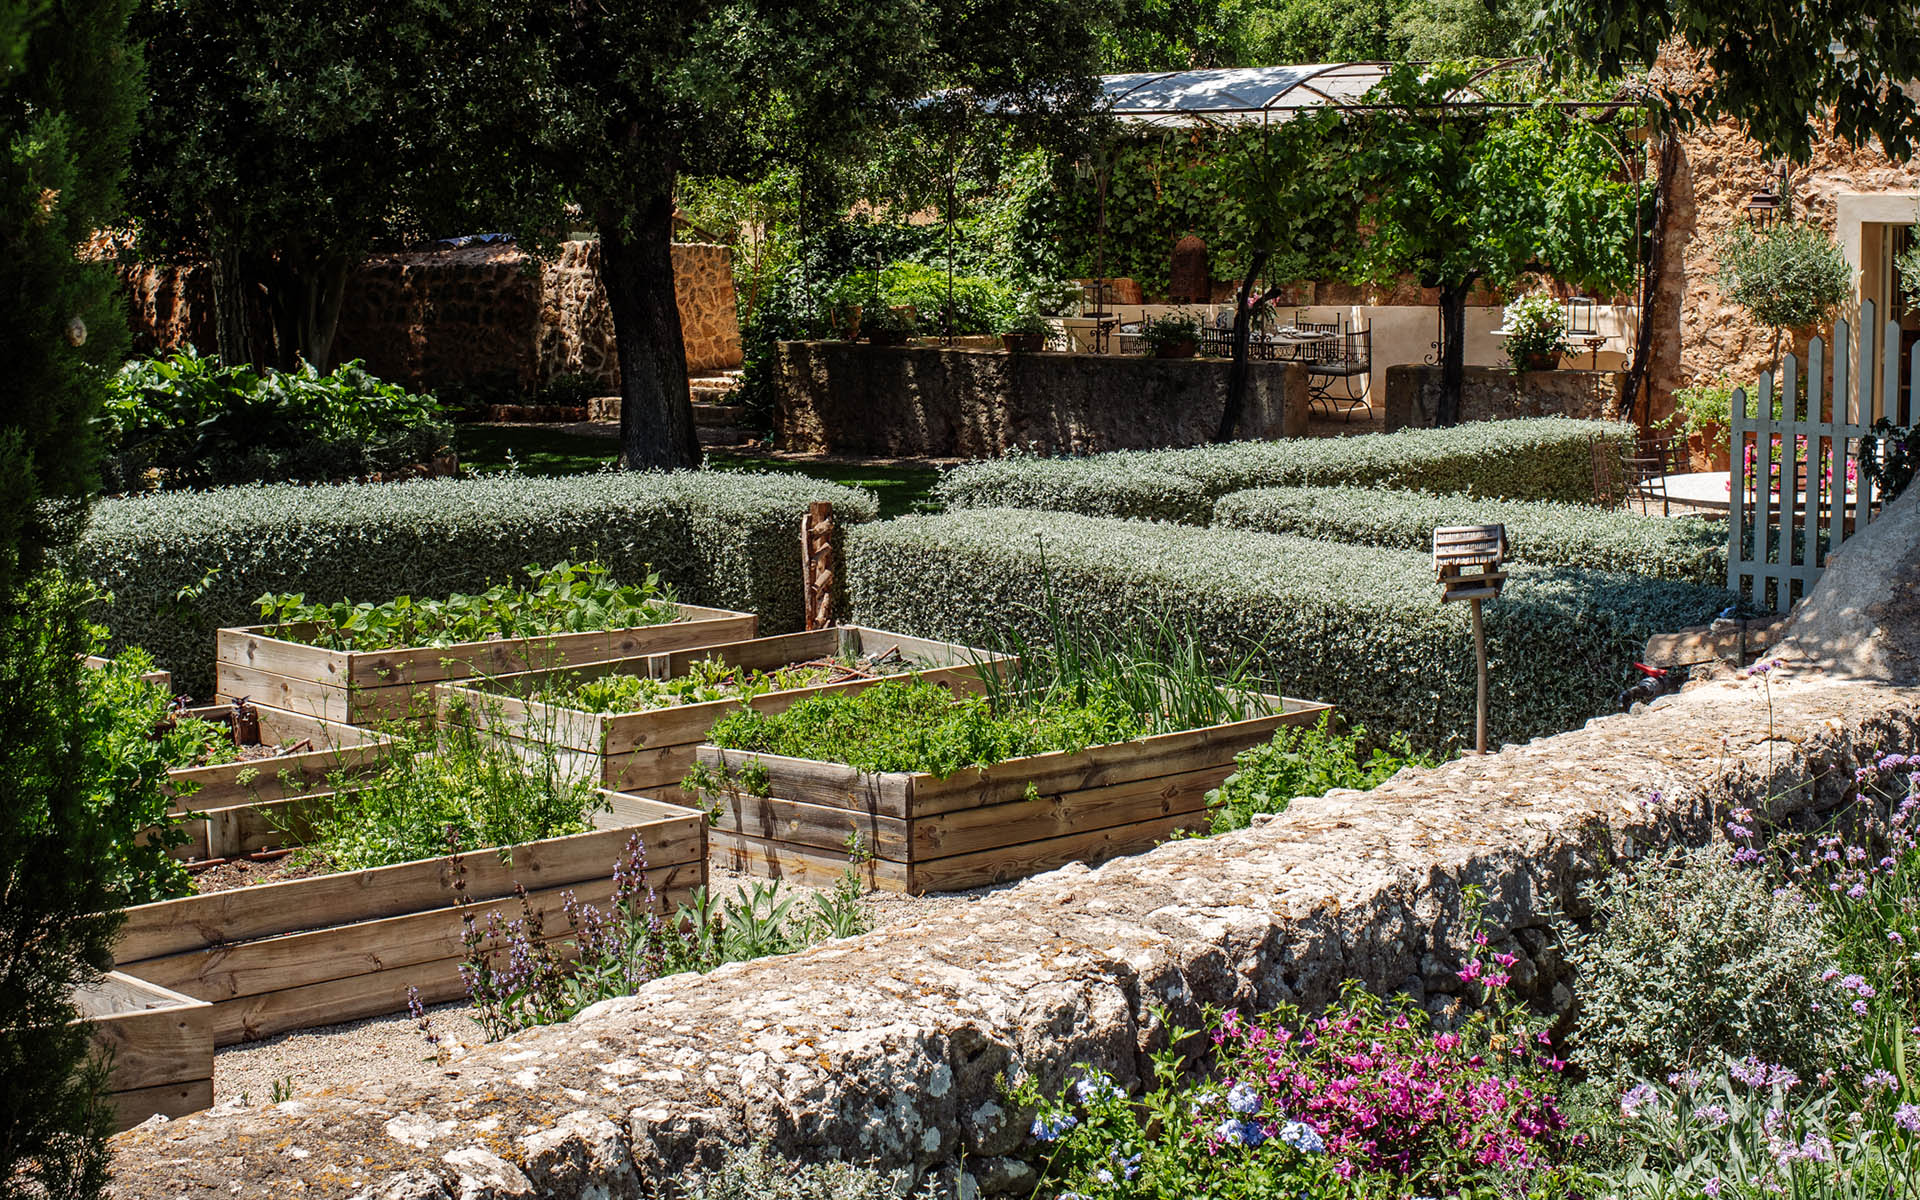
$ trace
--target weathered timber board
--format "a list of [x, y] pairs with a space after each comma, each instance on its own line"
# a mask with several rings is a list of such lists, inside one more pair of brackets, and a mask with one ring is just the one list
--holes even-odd
[[681, 620], [652, 626], [380, 651], [336, 651], [275, 637], [281, 626], [223, 628], [216, 635], [216, 689], [221, 698], [239, 697], [350, 724], [410, 715], [415, 704], [429, 704], [433, 685], [443, 681], [510, 674], [751, 638], [758, 628], [756, 615], [680, 604]]
[[107, 1098], [115, 1112], [115, 1129], [125, 1129], [157, 1113], [175, 1117], [211, 1104], [213, 1061], [212, 1005], [120, 972], [108, 972], [92, 985], [76, 993], [74, 998], [96, 1044], [112, 1056]]
[[[455, 868], [443, 858], [184, 897], [129, 908], [116, 947], [116, 959], [123, 964], [214, 945], [398, 915], [443, 906], [451, 895]], [[511, 894], [516, 881], [535, 891], [611, 874], [611, 863], [636, 828], [642, 833], [650, 862], [693, 862], [705, 852], [705, 816], [677, 807], [629, 796], [614, 796], [612, 813], [596, 816], [597, 830], [513, 847], [510, 865], [497, 849], [470, 851], [463, 856], [467, 896], [480, 901]]]

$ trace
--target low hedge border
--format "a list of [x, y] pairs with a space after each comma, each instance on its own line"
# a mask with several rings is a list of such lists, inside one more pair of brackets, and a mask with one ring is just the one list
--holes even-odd
[[1635, 431], [1624, 423], [1551, 417], [1469, 423], [1446, 429], [1411, 429], [1350, 437], [1239, 442], [1181, 450], [1119, 452], [1076, 459], [1019, 456], [962, 466], [943, 477], [936, 493], [949, 509], [1022, 508], [1204, 524], [1212, 517], [1212, 503], [1233, 492], [1279, 486], [1377, 486], [1508, 499], [1591, 503], [1595, 499], [1591, 441], [1596, 434], [1627, 446]]
[[1260, 489], [1229, 494], [1216, 503], [1212, 519], [1215, 526], [1281, 534], [1294, 534], [1318, 540], [1430, 552], [1435, 526], [1500, 523], [1507, 529], [1510, 560], [1548, 566], [1570, 566], [1722, 586], [1726, 578], [1726, 525], [1700, 516], [1668, 517], [1546, 501], [1500, 501], [1461, 495], [1434, 496], [1422, 492], [1341, 487]]
[[877, 503], [868, 491], [790, 475], [690, 472], [609, 472], [558, 478], [507, 475], [324, 487], [265, 485], [109, 499], [94, 504], [88, 529], [68, 558], [69, 570], [113, 595], [102, 615], [114, 647], [141, 645], [176, 674], [176, 687], [192, 695], [211, 692], [215, 629], [257, 621], [256, 598], [267, 592], [302, 592], [310, 598], [382, 602], [398, 595], [437, 595], [476, 590], [516, 575], [529, 564], [592, 556], [611, 565], [615, 578], [637, 579], [650, 563], [686, 602], [756, 612], [766, 634], [797, 629], [803, 624], [799, 524], [811, 500], [831, 501], [841, 528], [875, 518]]
[[[1381, 735], [1402, 729], [1423, 749], [1471, 740], [1475, 678], [1468, 605], [1440, 605], [1428, 555], [1252, 532], [1005, 510], [980, 510], [895, 520], [850, 531], [847, 572], [854, 613], [865, 624], [982, 646], [1009, 624], [1033, 638], [1045, 636], [1039, 601], [1048, 591], [1068, 612], [1104, 624], [1153, 617], [1188, 625], [1218, 663], [1258, 650], [1261, 672], [1283, 694], [1327, 702]], [[1492, 680], [1491, 737], [1507, 743], [1562, 731], [1610, 709], [1648, 635], [1707, 622], [1732, 600], [1721, 588], [1563, 567], [1516, 566], [1502, 598], [1485, 606]]]

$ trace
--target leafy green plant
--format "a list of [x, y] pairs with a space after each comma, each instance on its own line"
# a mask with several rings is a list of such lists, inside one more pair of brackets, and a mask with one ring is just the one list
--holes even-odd
[[537, 638], [561, 633], [626, 628], [668, 623], [681, 618], [672, 590], [651, 570], [639, 585], [614, 584], [608, 567], [598, 562], [560, 563], [547, 567], [528, 565], [529, 588], [497, 585], [480, 594], [455, 594], [442, 599], [415, 599], [404, 595], [378, 605], [367, 602], [308, 603], [303, 594], [263, 595], [256, 601], [261, 617], [285, 640], [334, 649], [358, 651], [465, 644], [500, 638]]
[[1664, 426], [1686, 436], [1724, 436], [1731, 427], [1731, 399], [1733, 387], [1730, 381], [1724, 378], [1712, 383], [1696, 383], [1673, 391], [1675, 410]]
[[878, 274], [877, 287], [883, 306], [910, 306], [917, 315], [918, 327], [931, 333], [949, 333], [948, 320], [951, 316], [951, 333], [958, 335], [995, 333], [1016, 309], [1016, 292], [1007, 280], [956, 272], [951, 281], [951, 301], [946, 270], [919, 262], [905, 261], [889, 264]]
[[1822, 228], [1806, 222], [1783, 222], [1761, 231], [1746, 223], [1734, 225], [1715, 240], [1718, 263], [1714, 282], [1729, 298], [1748, 310], [1755, 319], [1778, 330], [1819, 325], [1851, 295], [1852, 271], [1839, 244]]
[[596, 377], [581, 373], [563, 373], [555, 376], [540, 385], [533, 398], [533, 404], [543, 406], [578, 407], [586, 405], [588, 401], [606, 391], [605, 385]]
[[1337, 788], [1370, 790], [1407, 766], [1426, 767], [1437, 765], [1440, 758], [1415, 752], [1404, 733], [1396, 733], [1385, 746], [1375, 746], [1363, 754], [1368, 735], [1361, 725], [1341, 731], [1333, 726], [1330, 713], [1310, 727], [1283, 727], [1270, 742], [1245, 750], [1235, 757], [1235, 771], [1206, 796], [1214, 810], [1213, 829], [1218, 832], [1247, 827], [1255, 815], [1284, 812], [1292, 798], [1320, 795]]
[[911, 336], [917, 333], [920, 327], [918, 318], [909, 311], [882, 304], [863, 310], [860, 327], [863, 333], [885, 333]]
[[[888, 1174], [852, 1163], [791, 1161], [775, 1156], [763, 1142], [748, 1147], [728, 1149], [716, 1169], [691, 1171], [684, 1181], [686, 1200], [906, 1200], [912, 1193], [909, 1179], [903, 1172]], [[937, 1194], [931, 1177], [922, 1193], [929, 1200]]]
[[526, 753], [478, 731], [468, 723], [454, 722], [438, 733], [401, 726], [390, 731], [401, 746], [373, 775], [354, 775], [329, 781], [332, 793], [307, 799], [302, 813], [312, 828], [301, 853], [331, 870], [348, 871], [436, 857], [452, 846], [471, 848], [503, 847], [581, 832], [591, 827], [591, 815], [606, 805], [596, 785], [564, 771], [551, 747]]
[[1047, 336], [1051, 334], [1053, 328], [1050, 322], [1034, 308], [1021, 308], [1000, 322], [998, 332], [1007, 335]]
[[1169, 313], [1143, 321], [1140, 330], [1141, 340], [1151, 353], [1158, 354], [1196, 341], [1200, 331], [1198, 318], [1188, 313]]
[[1920, 463], [1920, 426], [1896, 426], [1887, 418], [1883, 417], [1876, 421], [1870, 433], [1862, 439], [1861, 460], [1871, 475], [1877, 499], [1885, 504], [1900, 496], [1910, 484]]
[[1516, 370], [1525, 370], [1530, 360], [1537, 356], [1558, 356], [1568, 351], [1566, 323], [1561, 304], [1550, 295], [1538, 293], [1513, 301], [1505, 307], [1503, 329], [1506, 333], [1505, 349], [1510, 365]]
[[189, 875], [169, 851], [187, 841], [178, 821], [169, 816], [176, 802], [167, 785], [169, 770], [231, 760], [236, 753], [226, 728], [178, 712], [174, 698], [162, 687], [141, 677], [154, 669], [151, 657], [135, 647], [83, 674], [82, 736], [89, 806], [100, 834], [110, 843], [119, 868], [112, 877], [116, 891], [130, 905], [185, 895], [192, 891]]
[[676, 706], [734, 699], [744, 701], [768, 693], [906, 671], [911, 665], [905, 658], [891, 657], [884, 660], [842, 658], [796, 664], [771, 671], [734, 667], [717, 658], [695, 660], [683, 674], [666, 679], [616, 673], [587, 678], [574, 673], [547, 681], [527, 694], [532, 699], [581, 711], [600, 713], [640, 712]]
[[1090, 746], [1128, 740], [1148, 732], [1151, 723], [1113, 691], [1096, 691], [1081, 703], [1051, 698], [1007, 709], [998, 709], [983, 695], [956, 696], [941, 686], [915, 679], [883, 682], [859, 692], [812, 696], [774, 714], [744, 707], [720, 719], [707, 734], [710, 743], [724, 748], [845, 763], [867, 772], [925, 772], [945, 776], [970, 766], [985, 766], [1017, 757], [1054, 751], [1078, 751]]
[[259, 372], [199, 355], [191, 347], [171, 355], [131, 361], [114, 376], [97, 426], [105, 444], [108, 487], [133, 491], [153, 485], [186, 486], [290, 479], [317, 481], [358, 476], [427, 461], [451, 443], [452, 432], [436, 399], [380, 381], [355, 360], [325, 374], [304, 363], [297, 370]]

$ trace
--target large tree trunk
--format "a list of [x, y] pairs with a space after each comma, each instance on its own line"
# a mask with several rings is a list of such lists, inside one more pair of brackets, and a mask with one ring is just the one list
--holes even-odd
[[1465, 302], [1472, 285], [1468, 282], [1441, 285], [1441, 394], [1434, 424], [1440, 427], [1449, 427], [1459, 424], [1462, 406], [1464, 373], [1464, 318]]
[[1245, 396], [1249, 383], [1250, 331], [1252, 319], [1252, 290], [1256, 280], [1268, 260], [1268, 254], [1262, 250], [1253, 253], [1241, 286], [1236, 295], [1236, 307], [1226, 399], [1221, 422], [1214, 439], [1217, 444], [1234, 440], [1245, 405]]
[[228, 244], [216, 244], [208, 255], [215, 327], [215, 351], [222, 362], [231, 366], [261, 366], [259, 349], [254, 340], [252, 313], [249, 301], [249, 280], [239, 247]]
[[595, 207], [600, 239], [600, 271], [614, 327], [622, 388], [621, 425], [622, 465], [630, 469], [694, 467], [701, 459], [691, 406], [683, 336], [677, 307], [671, 254], [673, 185], [670, 178], [629, 207], [608, 203]]
[[276, 364], [281, 370], [293, 370], [304, 360], [321, 372], [333, 369], [333, 345], [346, 287], [355, 259], [339, 254], [309, 255], [297, 247], [283, 248], [269, 276], [268, 297], [275, 334]]

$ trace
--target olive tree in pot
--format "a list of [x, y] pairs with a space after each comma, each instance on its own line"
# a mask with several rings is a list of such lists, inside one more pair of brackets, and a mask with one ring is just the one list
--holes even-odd
[[1158, 358], [1190, 358], [1196, 355], [1199, 332], [1199, 321], [1191, 315], [1182, 313], [1171, 313], [1143, 322], [1140, 336], [1151, 354]]
[[1714, 243], [1718, 264], [1714, 279], [1719, 289], [1758, 320], [1774, 329], [1773, 357], [1778, 357], [1780, 334], [1785, 331], [1792, 333], [1794, 350], [1803, 355], [1810, 338], [1852, 294], [1852, 271], [1839, 244], [1821, 228], [1804, 222], [1784, 222], [1762, 230], [1750, 224], [1737, 225], [1719, 236]]
[[1569, 347], [1566, 338], [1566, 325], [1559, 302], [1547, 294], [1534, 294], [1520, 299], [1507, 306], [1504, 315], [1503, 331], [1506, 335], [1506, 352], [1511, 365], [1515, 371], [1537, 371], [1556, 370]]

